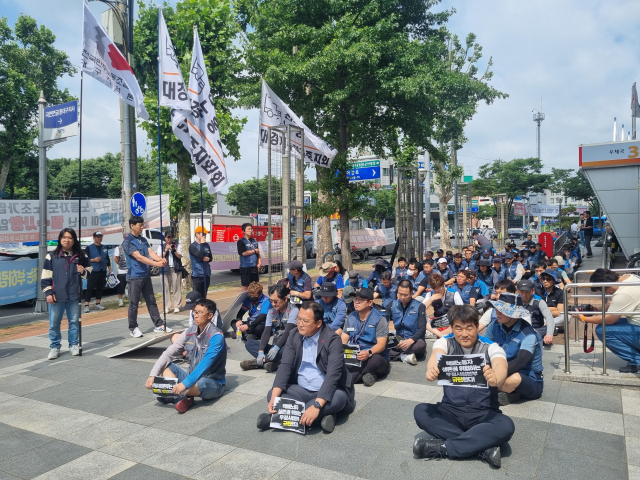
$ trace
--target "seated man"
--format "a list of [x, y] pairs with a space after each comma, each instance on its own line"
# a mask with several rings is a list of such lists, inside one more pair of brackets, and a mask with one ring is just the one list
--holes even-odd
[[423, 269], [416, 280], [418, 283], [418, 288], [415, 292], [413, 296], [414, 299], [418, 299], [418, 297], [422, 297], [431, 290], [429, 284], [429, 279], [433, 271], [433, 266], [429, 263], [424, 262], [423, 265]]
[[386, 316], [393, 324], [395, 328], [395, 334], [398, 338], [399, 342], [396, 346], [389, 348], [389, 356], [391, 361], [400, 361], [413, 365], [417, 365], [417, 356], [424, 356], [426, 353], [426, 344], [425, 340], [426, 326], [426, 311], [425, 306], [411, 297], [411, 283], [407, 280], [403, 280], [398, 284], [397, 298], [386, 307]]
[[516, 306], [517, 298], [515, 294], [505, 293], [500, 295], [499, 300], [491, 300], [497, 315], [497, 320], [492, 322], [487, 328], [485, 334], [486, 338], [498, 344], [504, 350], [508, 364], [507, 378], [499, 390], [498, 398], [500, 405], [504, 406], [522, 399], [532, 400], [540, 398], [543, 390], [542, 338], [531, 326], [529, 312], [522, 307]]
[[355, 270], [350, 270], [348, 273], [348, 277], [345, 282], [345, 286], [350, 285], [356, 290], [362, 287], [368, 288], [368, 281]]
[[380, 284], [376, 285], [374, 292], [374, 299], [379, 297], [382, 301], [382, 305], [385, 309], [391, 302], [397, 298], [397, 291], [398, 281], [391, 279], [391, 272], [383, 272], [381, 275], [381, 280]]
[[409, 267], [407, 273], [407, 275], [403, 278], [411, 282], [412, 288], [412, 295], [417, 296], [417, 292], [419, 287], [419, 283], [418, 278], [423, 268], [421, 263], [414, 259], [409, 263]]
[[552, 258], [547, 261], [549, 269], [553, 270], [559, 281], [558, 288], [563, 289], [565, 285], [571, 283], [571, 281], [565, 269], [565, 262], [560, 255]]
[[[638, 312], [638, 315], [628, 315], [606, 314], [605, 318], [606, 328], [606, 347], [622, 359], [629, 363], [619, 369], [620, 373], [638, 373], [640, 369], [640, 318], [640, 286], [625, 286], [625, 282], [640, 282], [640, 277], [631, 274], [621, 275], [609, 269], [598, 268], [590, 277], [590, 282], [596, 283], [609, 282], [619, 282], [619, 286], [606, 287], [605, 292], [613, 296], [607, 308], [608, 311], [619, 312]], [[602, 314], [596, 314], [592, 316], [576, 315], [579, 320], [588, 323], [596, 324], [596, 335], [602, 341]], [[592, 287], [592, 292], [601, 293], [601, 287]]]
[[[215, 302], [207, 299], [201, 299], [196, 302], [196, 306], [194, 311], [195, 323], [183, 332], [179, 336], [163, 353], [153, 367], [145, 384], [146, 388], [151, 389], [155, 377], [177, 378], [180, 383], [173, 387], [173, 393], [181, 397], [175, 402], [175, 407], [180, 413], [184, 413], [194, 405], [194, 397], [198, 396], [205, 400], [209, 400], [219, 397], [223, 394], [225, 382], [227, 351], [224, 334], [212, 321], [217, 309]], [[180, 358], [185, 351], [189, 366], [187, 371], [171, 362], [175, 358]]]
[[278, 413], [272, 408], [276, 397], [280, 397], [304, 402], [306, 406], [300, 422], [309, 427], [318, 422], [325, 433], [333, 432], [336, 422], [336, 414], [340, 412], [351, 413], [356, 408], [355, 391], [350, 374], [344, 362], [344, 351], [340, 337], [324, 324], [322, 307], [313, 302], [305, 302], [301, 305], [297, 321], [298, 328], [289, 334], [284, 350], [280, 367], [276, 375], [273, 385], [267, 396], [269, 413], [260, 413], [256, 426], [262, 430], [269, 429], [271, 414]]
[[290, 291], [290, 296], [296, 296], [303, 300], [312, 300], [312, 289], [311, 278], [307, 273], [303, 271], [303, 265], [301, 261], [297, 260], [292, 260], [289, 265], [289, 273], [287, 278]]
[[551, 344], [553, 341], [553, 335], [555, 323], [552, 315], [545, 301], [540, 297], [534, 293], [534, 284], [529, 280], [522, 280], [516, 284], [517, 292], [519, 296], [517, 305], [524, 307], [531, 315], [531, 325], [540, 335], [543, 339], [544, 344]]
[[404, 257], [399, 257], [397, 262], [397, 266], [394, 270], [393, 275], [394, 279], [399, 280], [406, 276], [407, 272], [407, 265], [406, 258]]
[[381, 275], [385, 272], [390, 270], [390, 264], [381, 257], [377, 257], [372, 267], [374, 269], [367, 279], [368, 284], [369, 288], [374, 288], [380, 284], [381, 279]]
[[339, 334], [341, 334], [347, 312], [347, 306], [343, 299], [337, 297], [337, 290], [335, 284], [326, 281], [323, 285], [319, 287], [319, 294], [320, 298], [316, 301], [323, 309], [324, 314], [323, 318], [328, 327]]
[[[433, 309], [434, 318], [442, 317], [455, 305], [463, 305], [464, 303], [459, 293], [450, 288], [446, 287], [442, 275], [435, 274], [430, 277], [430, 283], [432, 291], [428, 293], [423, 302], [425, 310], [431, 306]], [[451, 332], [450, 327], [433, 328], [428, 320], [426, 326], [427, 331], [439, 338]]]
[[507, 252], [505, 256], [505, 266], [504, 264], [505, 272], [505, 278], [512, 280], [515, 284], [522, 279], [522, 275], [526, 272], [524, 268], [518, 261], [514, 261], [514, 256], [512, 252]]
[[455, 279], [456, 281], [449, 288], [458, 293], [461, 297], [464, 303], [465, 304], [469, 304], [475, 307], [476, 299], [476, 291], [472, 284], [468, 284], [469, 276], [468, 271], [463, 269], [458, 271]]
[[465, 266], [467, 268], [475, 270], [477, 269], [477, 264], [478, 260], [474, 257], [474, 251], [471, 249], [467, 248], [464, 252], [464, 258], [463, 263]]
[[534, 285], [534, 290], [536, 294], [542, 293], [543, 288], [542, 283], [540, 279], [540, 274], [546, 270], [547, 268], [546, 262], [541, 261], [533, 264], [533, 269], [534, 275], [530, 279]]
[[439, 374], [437, 355], [485, 354], [487, 363], [483, 372], [490, 388], [469, 388], [454, 386], [444, 386], [443, 401], [435, 404], [421, 403], [414, 408], [414, 418], [419, 427], [435, 438], [427, 439], [420, 437], [414, 441], [413, 450], [414, 455], [419, 458], [438, 458], [447, 457], [454, 459], [478, 456], [494, 467], [501, 467], [500, 445], [510, 440], [515, 430], [514, 422], [500, 411], [498, 400], [498, 388], [502, 386], [507, 376], [508, 369], [505, 352], [497, 344], [478, 336], [478, 313], [471, 305], [453, 306], [448, 315], [452, 322], [453, 334], [435, 341], [427, 367], [426, 379], [431, 382], [436, 381]]
[[490, 300], [490, 291], [487, 285], [483, 281], [478, 279], [477, 271], [473, 269], [466, 269], [467, 274], [468, 278], [467, 282], [475, 288], [476, 294], [476, 298], [477, 302], [479, 301]]
[[[247, 350], [256, 359], [242, 361], [240, 365], [243, 370], [249, 370], [263, 367], [268, 372], [276, 371], [281, 358], [281, 350], [284, 346], [289, 332], [296, 327], [296, 321], [298, 313], [298, 308], [290, 303], [288, 298], [289, 288], [282, 284], [278, 284], [269, 287], [269, 296], [272, 307], [267, 314], [264, 331], [260, 340], [254, 339], [247, 340], [245, 346]], [[269, 340], [273, 334], [273, 339], [270, 345]]]
[[[248, 287], [248, 296], [243, 302], [236, 316], [236, 322], [232, 322], [232, 327], [235, 332], [241, 331], [243, 339], [260, 339], [264, 331], [265, 327], [266, 317], [271, 307], [268, 297], [263, 292], [263, 286], [257, 282], [251, 282]], [[244, 319], [245, 314], [248, 314], [248, 318]]]
[[564, 304], [563, 306], [564, 298], [563, 292], [557, 285], [557, 280], [552, 269], [547, 269], [539, 275], [542, 285], [542, 291], [536, 293], [545, 301], [545, 302], [554, 320], [554, 330], [553, 334], [557, 335], [560, 329], [564, 330]]
[[338, 292], [338, 297], [342, 299], [342, 291], [345, 287], [343, 276], [339, 273], [339, 269], [337, 264], [333, 262], [324, 262], [318, 270], [319, 275], [320, 275], [316, 282], [315, 286], [317, 287], [321, 286], [323, 282], [331, 282], [335, 284]]
[[485, 259], [481, 259], [477, 261], [477, 276], [478, 280], [486, 284], [487, 288], [492, 291], [494, 287], [493, 271], [491, 268], [491, 262]]
[[[511, 280], [506, 279], [502, 279], [495, 285], [495, 293], [491, 297], [492, 300], [497, 300], [501, 294], [506, 293], [516, 294], [516, 287]], [[487, 308], [480, 319], [479, 324], [479, 334], [483, 335], [486, 328], [490, 323], [497, 320], [496, 310], [493, 308]]]
[[457, 253], [453, 255], [453, 262], [449, 264], [449, 268], [451, 269], [454, 274], [457, 274], [459, 270], [461, 270], [467, 268], [467, 266], [463, 261], [463, 257], [461, 253]]
[[361, 367], [347, 366], [353, 377], [353, 383], [363, 382], [365, 386], [373, 386], [380, 375], [387, 375], [390, 370], [389, 356], [387, 344], [389, 330], [388, 321], [380, 311], [372, 308], [373, 302], [373, 292], [366, 288], [361, 288], [353, 294], [354, 299], [355, 311], [348, 316], [343, 329], [342, 338], [343, 344], [356, 345], [361, 349], [356, 358], [361, 361]]
[[452, 285], [455, 281], [455, 274], [451, 270], [448, 265], [446, 258], [441, 258], [437, 260], [437, 266], [436, 273], [439, 273], [445, 280], [445, 285]]

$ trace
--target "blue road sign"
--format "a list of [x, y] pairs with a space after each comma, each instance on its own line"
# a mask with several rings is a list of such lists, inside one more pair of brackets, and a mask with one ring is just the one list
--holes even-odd
[[147, 203], [146, 205], [146, 200], [145, 196], [141, 193], [137, 192], [132, 197], [130, 203], [130, 207], [131, 211], [134, 216], [141, 216], [145, 214]]
[[347, 176], [349, 181], [372, 180], [380, 178], [380, 166], [375, 166], [373, 167], [355, 168], [347, 171]]
[[67, 137], [77, 135], [78, 125], [78, 102], [75, 100], [59, 105], [45, 107], [44, 112], [44, 140], [62, 139]]

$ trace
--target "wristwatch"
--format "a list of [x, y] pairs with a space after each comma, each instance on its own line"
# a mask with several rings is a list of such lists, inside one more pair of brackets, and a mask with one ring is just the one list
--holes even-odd
[[321, 406], [317, 400], [313, 403], [313, 406], [319, 410], [321, 409]]
[[368, 350], [369, 358], [373, 355], [373, 354], [371, 349]]

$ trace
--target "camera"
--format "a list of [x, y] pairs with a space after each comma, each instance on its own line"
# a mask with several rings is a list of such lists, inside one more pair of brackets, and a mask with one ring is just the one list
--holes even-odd
[[572, 306], [568, 306], [567, 309], [570, 312], [588, 312], [597, 311], [597, 309], [590, 304], [582, 304], [584, 305]]

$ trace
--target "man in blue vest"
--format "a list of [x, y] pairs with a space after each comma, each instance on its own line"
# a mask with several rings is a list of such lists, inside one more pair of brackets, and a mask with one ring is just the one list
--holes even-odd
[[464, 253], [464, 257], [465, 257], [463, 261], [466, 267], [467, 268], [471, 269], [476, 270], [478, 260], [472, 257], [474, 252], [471, 249], [467, 249]]
[[345, 282], [345, 286], [350, 285], [356, 290], [362, 287], [368, 288], [368, 281], [355, 270], [350, 270], [348, 273], [348, 277]]
[[483, 259], [477, 260], [477, 276], [479, 280], [485, 283], [490, 291], [491, 292], [493, 291], [494, 285], [493, 271], [491, 268], [491, 264], [489, 260]]
[[499, 256], [497, 256], [492, 259], [493, 271], [492, 277], [494, 286], [497, 282], [505, 278], [506, 278], [506, 272], [503, 266], [502, 260]]
[[450, 286], [455, 282], [455, 274], [451, 270], [448, 265], [446, 258], [439, 258], [437, 261], [437, 266], [436, 273], [439, 273], [443, 277], [445, 281], [445, 285]]
[[241, 228], [244, 236], [237, 241], [237, 250], [240, 260], [240, 270], [242, 291], [246, 291], [250, 283], [255, 282], [259, 282], [259, 271], [261, 268], [261, 258], [257, 240], [251, 236], [253, 234], [252, 225], [249, 223], [244, 223]]
[[155, 326], [154, 333], [169, 333], [173, 330], [167, 326], [166, 331], [159, 313], [150, 276], [150, 266], [164, 267], [167, 263], [166, 259], [160, 257], [150, 248], [146, 239], [141, 235], [144, 228], [144, 219], [139, 216], [133, 216], [129, 219], [130, 233], [124, 240], [121, 246], [126, 256], [126, 262], [128, 267], [127, 280], [129, 288], [129, 302], [128, 319], [131, 337], [138, 338], [143, 336], [138, 326], [137, 317], [140, 298], [144, 297], [151, 319]]
[[370, 288], [375, 288], [380, 282], [382, 273], [390, 270], [390, 264], [381, 257], [377, 257], [374, 263], [373, 267], [374, 269], [367, 279], [368, 284]]
[[102, 245], [103, 233], [99, 231], [93, 233], [93, 239], [94, 243], [85, 248], [85, 253], [90, 262], [92, 269], [87, 280], [87, 287], [85, 293], [85, 300], [84, 313], [89, 313], [89, 303], [94, 291], [96, 292], [96, 297], [95, 310], [103, 310], [106, 308], [101, 305], [101, 299], [106, 281], [107, 271], [110, 276], [112, 270], [107, 247]]
[[395, 330], [394, 340], [399, 343], [389, 348], [389, 357], [391, 361], [400, 361], [413, 365], [417, 365], [417, 357], [426, 355], [426, 344], [425, 340], [426, 326], [426, 309], [422, 303], [412, 298], [411, 291], [411, 283], [403, 279], [398, 285], [397, 294], [398, 298], [386, 306], [386, 316], [393, 323]]
[[478, 279], [478, 275], [476, 271], [472, 269], [466, 269], [467, 275], [467, 283], [473, 286], [475, 290], [476, 294], [476, 301], [485, 301], [490, 299], [490, 291], [487, 285], [483, 281]]
[[201, 292], [202, 298], [206, 298], [210, 279], [211, 269], [210, 264], [212, 257], [210, 247], [206, 240], [206, 235], [210, 232], [205, 228], [201, 226], [196, 228], [195, 233], [195, 241], [190, 245], [188, 250], [192, 267], [192, 276], [193, 290]]
[[475, 307], [476, 299], [476, 290], [472, 285], [468, 283], [469, 277], [469, 273], [465, 270], [459, 270], [454, 283], [450, 288], [459, 294], [463, 300], [464, 304], [469, 304]]
[[514, 256], [511, 252], [507, 252], [504, 258], [505, 263], [504, 267], [505, 271], [505, 278], [512, 280], [515, 284], [522, 279], [522, 275], [526, 272], [520, 263], [514, 260]]
[[498, 389], [506, 381], [508, 368], [505, 352], [500, 346], [485, 338], [478, 335], [478, 312], [471, 305], [453, 306], [448, 314], [454, 334], [436, 340], [427, 367], [426, 379], [431, 382], [437, 381], [439, 373], [438, 355], [452, 355], [481, 354], [485, 356], [486, 362], [483, 372], [489, 388], [471, 388], [460, 386], [444, 386], [443, 401], [433, 404], [423, 403], [416, 406], [414, 410], [414, 417], [418, 426], [434, 438], [428, 439], [420, 437], [414, 441], [413, 450], [414, 456], [421, 458], [441, 458], [448, 457], [452, 459], [466, 458], [477, 456], [498, 469], [501, 465], [500, 445], [510, 440], [515, 430], [514, 422], [500, 411], [498, 399]]
[[555, 324], [554, 319], [545, 301], [540, 297], [534, 293], [534, 284], [529, 280], [522, 280], [516, 284], [518, 295], [518, 305], [524, 307], [531, 315], [531, 325], [543, 339], [544, 344], [551, 344], [553, 341], [553, 336]]
[[492, 322], [486, 329], [485, 337], [501, 346], [505, 352], [508, 365], [507, 378], [499, 390], [499, 399], [500, 405], [508, 405], [523, 398], [530, 400], [541, 398], [543, 389], [542, 338], [533, 328], [530, 323], [530, 313], [522, 307], [517, 306], [517, 298], [515, 294], [503, 293], [498, 300], [490, 301], [496, 311], [497, 320]]
[[391, 279], [391, 272], [383, 272], [381, 276], [381, 282], [376, 287], [374, 291], [374, 298], [380, 298], [382, 301], [382, 307], [385, 308], [394, 300], [397, 298], [397, 291], [398, 281]]
[[[224, 335], [212, 320], [217, 309], [215, 302], [207, 299], [197, 300], [194, 312], [194, 324], [180, 334], [176, 340], [165, 350], [153, 367], [145, 385], [147, 389], [152, 389], [152, 385], [156, 376], [162, 376], [166, 378], [178, 378], [178, 383], [173, 387], [173, 391], [178, 397], [173, 401], [177, 410], [181, 413], [188, 411], [194, 404], [194, 397], [200, 397], [204, 400], [209, 400], [220, 397], [224, 393], [225, 384], [227, 351]], [[188, 371], [173, 363], [173, 359], [182, 358], [184, 353], [189, 364]]]
[[324, 314], [324, 322], [334, 331], [339, 334], [341, 333], [347, 313], [347, 306], [343, 299], [339, 298], [335, 284], [329, 282], [325, 282], [319, 288], [319, 293], [320, 298], [316, 302], [323, 308]]
[[389, 355], [387, 345], [389, 330], [388, 321], [379, 310], [372, 308], [373, 302], [373, 291], [367, 288], [361, 288], [352, 294], [354, 299], [355, 311], [348, 316], [341, 335], [343, 344], [357, 346], [360, 350], [356, 359], [361, 362], [361, 366], [347, 365], [352, 375], [354, 384], [362, 381], [365, 386], [373, 386], [380, 375], [387, 375], [390, 370]]
[[453, 262], [449, 264], [449, 267], [454, 274], [457, 274], [459, 270], [467, 268], [467, 266], [463, 261], [463, 257], [461, 253], [457, 253], [453, 255]]
[[289, 273], [287, 277], [288, 285], [290, 289], [290, 296], [296, 296], [303, 300], [308, 300], [312, 299], [312, 283], [311, 278], [307, 273], [303, 271], [303, 265], [301, 261], [297, 260], [292, 260], [289, 265]]
[[398, 260], [398, 264], [396, 268], [394, 270], [394, 278], [398, 281], [405, 277], [407, 273], [407, 265], [406, 258], [404, 257], [399, 257]]
[[411, 282], [412, 288], [412, 294], [417, 296], [417, 292], [419, 287], [419, 283], [418, 278], [420, 274], [423, 269], [422, 264], [416, 260], [414, 260], [409, 263], [409, 267], [407, 275], [403, 278]]
[[[263, 286], [257, 282], [252, 282], [248, 287], [248, 296], [243, 302], [236, 316], [236, 322], [232, 324], [233, 330], [236, 332], [240, 331], [244, 339], [260, 339], [265, 328], [266, 317], [271, 307], [269, 299], [263, 292]], [[248, 318], [244, 319], [245, 314], [248, 314]]]

